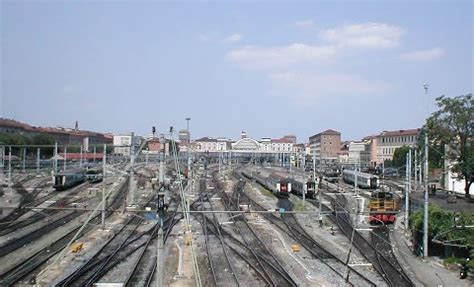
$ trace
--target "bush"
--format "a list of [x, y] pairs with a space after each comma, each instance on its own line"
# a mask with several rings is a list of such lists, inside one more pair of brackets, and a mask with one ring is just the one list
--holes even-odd
[[[449, 240], [457, 244], [467, 245], [469, 247], [474, 247], [474, 228], [454, 228], [454, 225], [460, 226], [467, 225], [474, 225], [474, 213], [463, 213], [456, 215], [458, 220], [455, 224], [454, 220], [455, 216], [454, 213], [446, 210], [436, 205], [430, 204], [429, 209], [429, 237], [432, 238], [438, 236], [438, 240]], [[413, 231], [421, 231], [423, 228], [423, 210], [419, 210], [410, 216]]]

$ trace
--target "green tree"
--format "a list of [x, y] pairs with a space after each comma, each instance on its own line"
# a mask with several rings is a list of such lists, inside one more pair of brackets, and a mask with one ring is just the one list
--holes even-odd
[[[30, 144], [30, 140], [29, 138], [18, 133], [0, 133], [0, 145], [6, 145], [4, 146], [14, 145], [12, 146], [19, 145], [25, 145]], [[12, 154], [17, 156], [21, 155], [21, 148], [17, 147], [12, 147]]]
[[54, 152], [54, 148], [55, 140], [51, 135], [43, 133], [42, 133], [34, 135], [31, 139], [31, 141], [33, 145], [47, 145], [51, 147], [41, 147], [41, 154], [44, 156], [48, 157], [52, 156]]
[[474, 178], [474, 148], [473, 144], [474, 138], [474, 100], [471, 94], [450, 98], [443, 96], [436, 98], [438, 109], [427, 120], [426, 126], [432, 142], [439, 146], [446, 146], [445, 156], [452, 164], [451, 171], [457, 175], [458, 179], [465, 179], [465, 191], [466, 197], [470, 197], [469, 190]]
[[409, 152], [410, 148], [409, 146], [401, 146], [403, 147], [396, 148], [394, 152], [392, 161], [393, 167], [395, 167], [399, 168], [405, 166], [406, 164], [407, 153]]
[[[434, 137], [429, 137], [429, 168], [430, 170], [439, 168], [443, 168], [444, 164], [444, 144], [438, 141]], [[424, 156], [424, 149], [425, 139], [426, 127], [423, 127], [420, 133], [418, 140], [417, 146], [420, 148], [418, 150], [421, 160]]]

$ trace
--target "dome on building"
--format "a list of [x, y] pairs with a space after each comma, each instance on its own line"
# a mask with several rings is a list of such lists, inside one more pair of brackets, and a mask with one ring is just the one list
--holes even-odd
[[239, 140], [233, 144], [233, 149], [238, 150], [259, 150], [259, 144], [256, 140], [246, 137], [248, 138], [243, 138]]

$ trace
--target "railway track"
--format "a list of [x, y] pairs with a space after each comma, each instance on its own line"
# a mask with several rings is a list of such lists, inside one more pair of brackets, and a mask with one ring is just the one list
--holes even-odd
[[131, 238], [139, 224], [141, 223], [143, 219], [134, 216], [129, 218], [125, 224], [94, 254], [88, 261], [55, 286], [92, 286], [94, 282], [102, 276], [104, 268], [110, 261], [124, 246], [127, 241]]
[[[373, 240], [371, 243], [353, 227], [350, 215], [343, 204], [347, 201], [341, 199], [341, 195], [337, 195], [338, 201], [329, 196], [325, 197], [331, 201], [333, 208], [333, 212], [329, 215], [330, 219], [334, 222], [347, 238], [352, 239], [353, 244], [368, 261], [372, 264], [374, 268], [390, 286], [414, 286], [414, 284], [402, 268], [393, 254], [391, 245], [386, 240], [384, 245], [372, 236]], [[385, 235], [388, 238], [388, 229], [385, 229], [386, 235], [382, 234], [375, 234], [375, 236], [381, 240]], [[323, 204], [323, 211], [331, 211], [330, 208]], [[310, 200], [310, 202], [316, 206], [318, 205], [317, 200]], [[377, 242], [383, 249], [379, 249], [374, 243]]]
[[31, 193], [28, 193], [22, 184], [27, 181], [19, 182], [16, 188], [15, 188], [22, 198], [20, 203], [18, 207], [13, 210], [9, 215], [1, 219], [0, 220], [0, 231], [7, 229], [13, 225], [15, 225], [15, 221], [29, 211], [26, 209], [22, 208], [34, 202], [42, 187], [46, 186], [47, 179], [44, 179], [36, 185]]
[[[135, 232], [138, 227], [144, 220], [144, 218], [140, 216], [131, 216], [125, 223], [100, 249], [79, 268], [55, 285], [58, 286], [91, 286], [108, 272], [108, 266], [113, 264], [119, 258], [122, 253], [127, 253], [125, 247], [129, 245], [127, 242], [140, 240], [145, 233], [140, 234], [134, 238]], [[147, 205], [157, 197], [153, 196], [139, 205], [143, 206]]]
[[[360, 285], [360, 284], [373, 286], [377, 285], [360, 272], [349, 266], [347, 266], [343, 260], [334, 255], [312, 238], [297, 221], [293, 214], [288, 214], [282, 213], [280, 219], [272, 214], [265, 214], [264, 217], [293, 239], [301, 244], [312, 256], [330, 269], [333, 274], [341, 279], [345, 280], [345, 274], [341, 273], [348, 268], [354, 276], [347, 283], [351, 285]], [[292, 203], [287, 199], [283, 198], [279, 200], [279, 207], [283, 208], [286, 210], [292, 210]], [[242, 193], [251, 203], [254, 208], [261, 211], [267, 210], [244, 193]]]
[[[0, 275], [0, 286], [9, 286], [22, 280], [26, 277], [28, 277], [27, 281], [31, 283], [35, 283], [35, 274], [36, 270], [53, 256], [66, 247], [69, 242], [80, 228], [80, 226], [77, 226], [66, 234], [58, 239], [46, 248], [43, 249], [33, 254], [21, 262]], [[115, 196], [106, 212], [107, 219], [114, 211], [120, 207], [124, 200], [128, 189], [128, 178], [122, 185], [120, 189]], [[81, 234], [85, 234], [94, 228], [94, 225], [100, 224], [100, 214], [99, 214], [92, 218], [89, 225], [83, 230]]]
[[[244, 241], [245, 245], [249, 247], [262, 268], [263, 273], [267, 276], [268, 281], [270, 281], [273, 286], [296, 286], [296, 282], [291, 277], [279, 261], [266, 246], [266, 244], [262, 241], [260, 237], [250, 226], [244, 215], [235, 218], [234, 223], [240, 235]], [[232, 210], [238, 210], [241, 203], [245, 203], [246, 197], [241, 197], [242, 185], [245, 185], [245, 181], [241, 181], [234, 187], [234, 191], [230, 199], [225, 192], [222, 192], [223, 200], [229, 202], [229, 206], [234, 208]]]
[[391, 286], [414, 286], [408, 275], [404, 272], [395, 255], [394, 255], [390, 241], [389, 228], [386, 226], [380, 226], [374, 228], [371, 234], [371, 241], [374, 247], [378, 250], [377, 255], [378, 261], [380, 265], [387, 277], [386, 278]]
[[[128, 222], [124, 227], [128, 225], [133, 231], [127, 233], [123, 228], [115, 234], [117, 237], [108, 242], [91, 258], [80, 268], [57, 284], [56, 286], [91, 286], [105, 276], [120, 263], [126, 261], [129, 257], [138, 252], [138, 257], [130, 271], [124, 278], [124, 286], [132, 286], [143, 285], [148, 286], [152, 282], [156, 259], [156, 252], [150, 248], [156, 240], [159, 223], [155, 223], [153, 227], [147, 231], [136, 235], [134, 232], [136, 228], [143, 220], [141, 217], [133, 217], [128, 220], [137, 222]], [[176, 208], [171, 214], [164, 219], [163, 226], [165, 243], [171, 231], [171, 229], [181, 220], [182, 216], [176, 212], [180, 201], [172, 198], [172, 202], [176, 202]], [[154, 196], [142, 204], [145, 206], [157, 198]]]
[[[4, 236], [10, 234], [23, 228], [31, 225], [47, 217], [50, 217], [61, 212], [61, 210], [44, 210], [40, 212], [37, 212], [24, 220], [11, 222], [0, 227], [0, 236]], [[38, 206], [51, 199], [52, 199], [59, 194], [52, 192], [21, 208], [18, 213], [20, 216], [25, 214], [28, 212], [34, 212], [34, 210], [24, 207], [33, 207], [33, 205]], [[80, 203], [86, 200], [85, 198], [79, 199], [78, 201], [74, 199], [69, 201], [67, 198], [63, 198], [54, 203], [54, 206], [57, 207], [65, 206], [73, 202]], [[80, 185], [73, 188], [68, 194], [69, 197], [74, 196], [88, 186], [89, 186], [89, 183], [85, 183]]]
[[[207, 232], [208, 226], [207, 227], [208, 221], [205, 216], [203, 216], [204, 228], [206, 231], [205, 237], [206, 249], [208, 255], [208, 259], [213, 278], [216, 285], [229, 284], [236, 283], [232, 286], [239, 286], [239, 280], [236, 275], [233, 264], [231, 262], [230, 256], [228, 251], [221, 231], [222, 227], [217, 224], [215, 231], [215, 237], [210, 237]], [[205, 196], [201, 197], [201, 208], [205, 206], [203, 199], [208, 203], [210, 212], [214, 210], [210, 195], [206, 188], [206, 180], [200, 180], [200, 192], [205, 194]], [[216, 241], [218, 241], [218, 245], [222, 248], [215, 248], [209, 249], [209, 244], [216, 245]], [[212, 213], [212, 220], [218, 223], [219, 221], [215, 213]]]
[[[212, 218], [206, 218], [207, 224], [202, 223], [202, 226], [205, 227], [205, 232], [213, 234], [215, 236], [219, 235], [218, 229], [220, 229], [220, 233], [224, 239], [224, 243], [233, 255], [241, 259], [246, 265], [250, 269], [246, 272], [239, 270], [243, 276], [252, 276], [246, 280], [251, 280], [252, 284], [260, 286], [264, 285], [271, 286], [275, 286], [269, 278], [269, 275], [262, 266], [263, 257], [260, 255], [255, 253], [246, 243], [241, 234], [236, 234], [241, 236], [240, 240], [232, 233], [228, 230], [222, 228], [221, 225]], [[221, 190], [220, 183], [214, 178], [215, 189], [210, 197], [214, 194], [219, 194], [228, 200], [224, 191]], [[226, 209], [229, 210], [228, 205], [224, 205]], [[235, 225], [235, 219], [231, 218]], [[241, 283], [240, 286], [245, 285], [245, 283]], [[206, 217], [203, 213], [201, 217]], [[289, 286], [286, 284], [282, 286]]]

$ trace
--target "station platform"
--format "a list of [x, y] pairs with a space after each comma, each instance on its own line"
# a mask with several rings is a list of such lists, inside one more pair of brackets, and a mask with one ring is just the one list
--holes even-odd
[[[405, 235], [404, 227], [401, 220], [398, 220], [395, 224], [394, 230], [391, 234], [391, 240], [394, 252], [403, 268], [413, 281], [416, 286], [456, 286], [463, 287], [474, 286], [474, 278], [465, 279], [463, 280], [459, 279], [459, 269], [453, 270], [446, 269], [442, 264], [442, 260], [436, 257], [430, 257], [424, 259], [413, 254], [410, 239], [410, 237]], [[400, 213], [398, 218], [403, 218], [404, 214]]]

